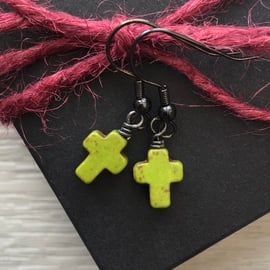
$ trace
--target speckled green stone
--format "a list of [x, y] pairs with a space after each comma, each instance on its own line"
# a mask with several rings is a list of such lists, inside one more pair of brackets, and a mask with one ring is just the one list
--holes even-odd
[[78, 177], [84, 182], [88, 184], [94, 181], [94, 180], [102, 171], [106, 169], [112, 173], [117, 174], [121, 172], [127, 165], [128, 161], [127, 157], [121, 153], [124, 148], [127, 144], [127, 140], [119, 134], [118, 130], [114, 130], [106, 136], [101, 132], [96, 130], [89, 134], [87, 138], [83, 141], [83, 145], [86, 150], [90, 153], [86, 159], [78, 166], [75, 172]]
[[168, 149], [163, 148], [161, 149], [150, 149], [148, 152], [148, 160], [135, 164], [133, 171], [135, 181], [141, 184], [149, 184], [150, 194], [150, 203], [153, 208], [165, 208], [169, 207], [171, 203], [170, 194], [170, 184], [176, 182], [180, 182], [183, 178], [183, 164], [179, 161], [173, 161], [169, 159]]

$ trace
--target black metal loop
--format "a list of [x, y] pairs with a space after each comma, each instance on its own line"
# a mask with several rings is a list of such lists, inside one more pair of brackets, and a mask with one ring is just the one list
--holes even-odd
[[106, 43], [106, 54], [107, 58], [112, 66], [117, 70], [123, 73], [132, 77], [136, 77], [136, 75], [131, 72], [116, 65], [111, 55], [111, 44], [114, 37], [117, 32], [122, 28], [128, 25], [135, 23], [144, 24], [156, 28], [154, 27], [159, 27], [159, 26], [147, 20], [143, 19], [131, 19], [133, 20], [129, 20], [125, 21], [112, 30], [112, 31], [108, 37]]
[[[132, 131], [135, 129], [140, 130], [144, 128], [143, 123], [144, 125], [144, 116], [140, 114], [135, 111], [130, 111], [132, 112], [129, 112], [126, 118], [126, 120], [118, 131], [120, 135], [121, 135], [128, 140], [130, 139], [132, 135]], [[137, 119], [139, 119], [138, 121], [134, 121]]]
[[[167, 130], [168, 126], [167, 122], [166, 122], [162, 120], [158, 117], [156, 117], [152, 119], [150, 123], [150, 127], [152, 132], [153, 133], [155, 138], [162, 138], [165, 133]], [[158, 124], [159, 125], [158, 129], [154, 126]]]
[[162, 138], [164, 139], [168, 139], [172, 138], [175, 134], [177, 130], [177, 126], [175, 122], [171, 121], [167, 123], [168, 127], [166, 131], [163, 135]]
[[[136, 112], [137, 111], [132, 111], [130, 112], [129, 112], [126, 118], [126, 122], [127, 126], [133, 129], [141, 129], [143, 126], [144, 121], [144, 117], [143, 115]], [[134, 119], [137, 119], [135, 118], [139, 118], [139, 121], [135, 122], [134, 123]]]
[[[155, 138], [169, 139], [172, 138], [177, 130], [177, 126], [176, 126], [175, 122], [172, 121], [168, 122], [164, 121], [158, 117], [156, 117], [152, 119], [150, 125], [151, 130], [154, 135], [152, 136]], [[158, 123], [159, 127], [155, 127]]]

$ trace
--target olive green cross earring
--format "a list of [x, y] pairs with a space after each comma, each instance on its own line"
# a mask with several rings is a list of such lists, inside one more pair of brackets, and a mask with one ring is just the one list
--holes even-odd
[[102, 171], [106, 169], [113, 174], [119, 174], [126, 167], [128, 163], [128, 159], [122, 152], [131, 136], [134, 129], [139, 129], [143, 128], [144, 120], [144, 115], [139, 113], [135, 110], [130, 112], [127, 116], [126, 120], [120, 129], [111, 131], [108, 135], [104, 135], [101, 131], [97, 130], [92, 131], [86, 138], [83, 142], [83, 146], [89, 153], [85, 160], [76, 168], [76, 174], [81, 180], [87, 184], [91, 183]]
[[[129, 139], [131, 138], [133, 130], [138, 130], [143, 129], [146, 116], [151, 107], [151, 103], [144, 93], [144, 82], [140, 80], [136, 80], [135, 85], [135, 100], [133, 106], [134, 109], [128, 113], [126, 120], [122, 125], [120, 129], [111, 131], [108, 135], [104, 135], [101, 131], [97, 130], [92, 131], [85, 139], [83, 142], [83, 146], [89, 153], [85, 160], [76, 168], [75, 173], [86, 184], [92, 183], [95, 179], [103, 170], [107, 170], [114, 174], [118, 174], [124, 170], [128, 163], [128, 159], [122, 152], [126, 146]], [[116, 33], [123, 27], [132, 23], [140, 23], [149, 25], [154, 27], [154, 25], [146, 20], [140, 19], [127, 21], [121, 24], [112, 31], [107, 40], [106, 47], [106, 54], [111, 66], [125, 74], [134, 78], [137, 78], [133, 73], [117, 66], [114, 62], [111, 55], [111, 43]]]
[[133, 169], [134, 178], [137, 183], [149, 185], [150, 199], [150, 203], [153, 208], [166, 208], [171, 205], [170, 184], [173, 183], [180, 182], [183, 178], [183, 164], [179, 161], [171, 160], [169, 156], [169, 152], [167, 148], [166, 149], [164, 140], [172, 137], [176, 130], [176, 126], [173, 121], [176, 115], [176, 109], [169, 101], [169, 95], [166, 86], [164, 86], [159, 89], [161, 98], [161, 105], [159, 111], [159, 116], [153, 118], [150, 124], [153, 135], [151, 146], [148, 152], [147, 159], [148, 160], [136, 163]]
[[148, 153], [147, 161], [137, 163], [134, 167], [134, 178], [136, 182], [149, 185], [150, 193], [150, 203], [153, 208], [165, 208], [170, 206], [170, 183], [179, 182], [183, 179], [183, 164], [179, 161], [174, 161], [170, 160], [168, 151], [165, 147], [164, 140], [172, 137], [176, 130], [176, 126], [173, 121], [176, 115], [176, 109], [170, 102], [167, 87], [154, 82], [143, 80], [135, 67], [134, 54], [135, 49], [140, 40], [150, 34], [159, 32], [168, 35], [185, 44], [192, 47], [197, 50], [212, 56], [222, 56], [232, 60], [243, 61], [258, 57], [238, 57], [233, 54], [224, 52], [207, 46], [186, 36], [171, 30], [154, 26], [154, 27], [141, 33], [133, 42], [129, 52], [130, 64], [132, 70], [138, 79], [158, 88], [160, 97], [161, 105], [159, 110], [158, 117], [153, 118], [151, 122], [151, 129], [153, 133], [153, 137], [151, 147]]
[[[170, 184], [182, 181], [183, 177], [183, 164], [177, 160], [171, 160], [169, 156], [169, 152], [167, 148], [165, 148], [165, 139], [168, 139], [172, 137], [176, 131], [176, 125], [174, 121], [176, 117], [176, 109], [174, 105], [170, 103], [170, 99], [167, 87], [154, 82], [146, 81], [150, 84], [157, 87], [159, 91], [160, 105], [158, 115], [152, 119], [150, 125], [153, 136], [152, 137], [152, 142], [145, 161], [138, 162], [134, 165], [133, 172], [134, 180], [140, 184], [149, 184], [150, 204], [153, 208], [166, 208], [171, 205]], [[161, 28], [157, 28], [148, 30], [139, 35], [134, 41], [129, 51], [131, 69], [138, 79], [144, 81], [136, 69], [134, 58], [134, 51], [138, 42], [146, 35]]]

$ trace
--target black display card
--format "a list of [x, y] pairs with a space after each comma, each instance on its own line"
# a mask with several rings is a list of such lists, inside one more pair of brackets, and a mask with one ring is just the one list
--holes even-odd
[[[150, 141], [150, 136], [147, 130], [135, 134], [125, 151], [129, 159], [129, 165], [122, 173], [116, 176], [104, 171], [91, 185], [86, 185], [75, 176], [74, 171], [88, 153], [82, 148], [82, 141], [95, 128], [107, 133], [120, 127], [128, 111], [132, 109], [134, 96], [133, 79], [120, 74], [108, 71], [101, 75], [102, 87], [97, 80], [88, 84], [100, 97], [95, 101], [89, 92], [83, 91], [82, 96], [71, 95], [67, 103], [58, 110], [47, 115], [49, 129], [44, 133], [40, 119], [34, 114], [26, 114], [19, 120], [15, 124], [23, 138], [30, 147], [30, 151], [90, 252], [100, 269], [114, 270], [160, 270], [171, 269], [191, 257], [268, 212], [270, 203], [270, 172], [269, 159], [270, 143], [268, 125], [254, 121], [246, 121], [237, 117], [227, 109], [204, 100], [200, 89], [196, 88], [185, 76], [160, 63], [152, 64], [145, 63], [143, 70], [145, 77], [167, 84], [174, 102], [184, 104], [203, 105], [196, 107], [178, 106], [177, 124], [178, 128], [177, 135], [166, 143], [172, 158], [181, 160], [184, 165], [184, 180], [180, 183], [171, 185], [172, 206], [167, 209], [152, 209], [149, 204], [148, 186], [135, 183], [132, 176], [132, 167], [138, 161], [145, 160]], [[249, 65], [228, 60], [206, 56], [193, 51], [187, 55], [194, 65], [233, 95], [238, 96], [247, 101], [255, 92], [270, 80], [270, 64], [266, 62], [254, 61]], [[136, 15], [157, 12], [165, 9], [169, 3], [176, 6], [185, 1], [132, 0], [122, 1], [53, 0], [52, 4], [58, 9], [84, 18], [96, 16], [109, 17], [113, 15], [112, 10], [120, 12], [117, 4], [125, 7], [131, 14]], [[243, 4], [231, 4], [226, 13], [217, 14], [218, 23], [247, 25], [247, 12], [256, 1], [247, 1]], [[38, 32], [26, 31], [14, 34], [8, 33], [1, 34], [1, 49], [20, 46], [22, 35], [36, 39], [43, 34]], [[41, 61], [24, 69], [24, 81], [28, 83], [49, 68]], [[59, 64], [73, 57], [82, 55], [86, 52], [82, 50], [47, 59], [53, 69]], [[253, 11], [252, 19], [256, 22], [270, 21], [269, 10], [259, 5]], [[269, 89], [265, 89], [252, 103], [257, 106], [265, 107], [269, 106]], [[157, 91], [149, 87], [148, 92], [154, 104], [158, 104]], [[19, 75], [17, 84], [22, 80]], [[153, 14], [146, 17], [152, 19]]]

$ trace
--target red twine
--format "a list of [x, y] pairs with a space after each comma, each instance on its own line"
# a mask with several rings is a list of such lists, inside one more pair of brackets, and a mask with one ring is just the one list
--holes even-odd
[[[9, 124], [16, 118], [27, 112], [45, 113], [53, 100], [59, 98], [62, 89], [69, 87], [73, 89], [79, 82], [89, 78], [97, 78], [109, 65], [105, 53], [105, 42], [111, 31], [119, 24], [129, 18], [122, 15], [117, 15], [111, 20], [85, 20], [62, 12], [50, 10], [29, 0], [0, 0], [15, 10], [7, 13], [0, 12], [0, 32], [21, 29], [32, 29], [47, 30], [62, 35], [63, 37], [41, 42], [31, 48], [4, 52], [0, 56], [0, 76], [7, 74], [12, 71], [18, 71], [38, 60], [57, 53], [69, 51], [78, 48], [88, 48], [92, 51], [78, 62], [66, 68], [59, 70], [55, 74], [42, 78], [38, 82], [28, 85], [22, 92], [9, 95], [0, 99], [0, 121], [4, 124]], [[172, 13], [160, 18], [155, 22], [161, 26], [183, 34], [217, 49], [224, 49], [255, 54], [267, 55], [270, 51], [270, 27], [213, 25], [208, 22], [194, 24], [199, 17], [211, 14], [234, 1], [218, 0], [190, 0]], [[163, 62], [182, 72], [198, 87], [203, 91], [215, 102], [225, 106], [241, 117], [252, 120], [258, 120], [270, 122], [270, 110], [255, 107], [236, 98], [231, 96], [199, 71], [186, 59], [177, 57], [160, 49], [171, 45], [184, 46], [172, 38], [158, 33], [146, 37], [140, 44], [140, 57], [145, 57]], [[117, 34], [113, 43], [111, 52], [114, 60], [119, 60], [123, 62], [126, 58], [128, 49], [134, 38], [149, 27], [134, 24], [124, 28]]]

